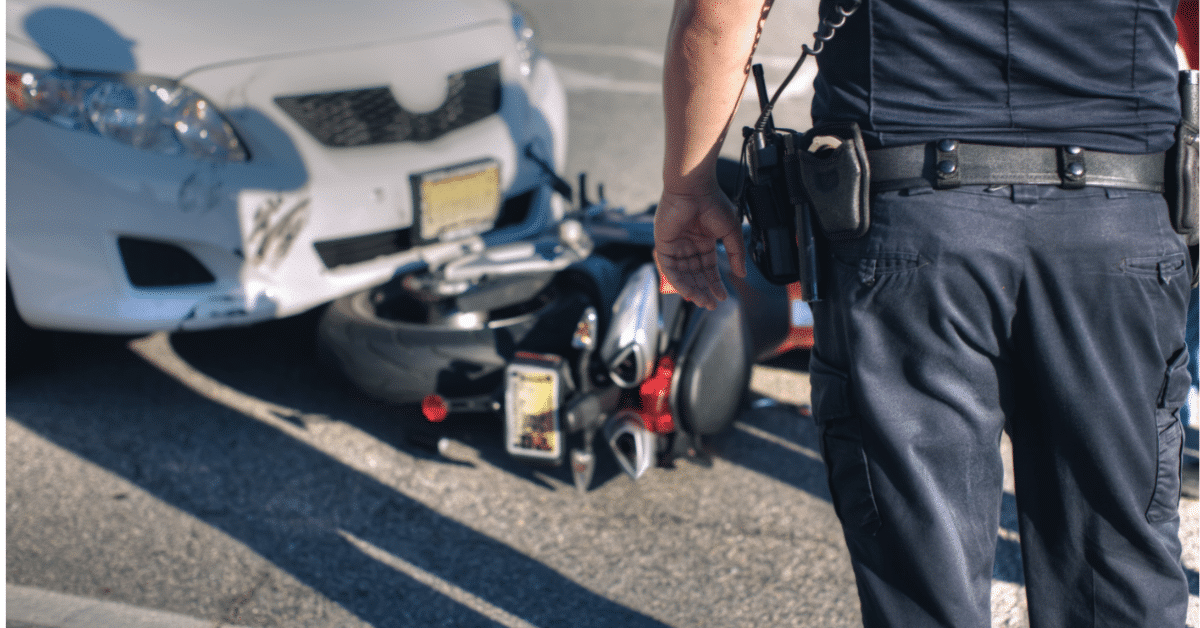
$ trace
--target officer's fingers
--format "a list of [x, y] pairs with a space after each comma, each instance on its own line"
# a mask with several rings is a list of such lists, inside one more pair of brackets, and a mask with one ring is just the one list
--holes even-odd
[[687, 289], [687, 299], [706, 309], [714, 309], [719, 301], [725, 298], [723, 287], [721, 286], [719, 274], [714, 266], [702, 264], [700, 260], [695, 258], [690, 261], [690, 267], [683, 278]]
[[714, 309], [719, 301], [723, 301], [728, 296], [722, 282], [718, 265], [718, 255], [715, 247], [691, 259], [691, 276], [696, 285], [696, 289], [703, 297], [696, 302], [709, 309]]
[[719, 256], [715, 246], [710, 249], [698, 255], [691, 260], [692, 264], [691, 270], [698, 289], [704, 293], [707, 302], [714, 308], [718, 301], [724, 300], [727, 296], [721, 277], [719, 269]]
[[738, 277], [747, 277], [746, 260], [745, 262], [746, 254], [740, 227], [721, 238], [725, 247], [732, 271]]
[[688, 275], [681, 280], [682, 287], [677, 284], [676, 289], [683, 298], [699, 306], [710, 310], [715, 308], [717, 302], [713, 297], [706, 283], [700, 280], [697, 275]]
[[655, 249], [654, 256], [660, 271], [681, 297], [687, 300], [707, 309], [714, 309], [717, 304], [710, 293], [698, 255], [677, 256]]
[[[707, 290], [717, 301], [723, 301], [729, 296], [720, 275], [719, 269], [715, 266], [709, 266], [704, 269], [704, 277]], [[712, 303], [714, 308], [717, 303]]]
[[660, 272], [666, 281], [672, 285], [677, 293], [686, 300], [695, 302], [704, 298], [697, 288], [696, 283], [692, 277], [693, 273], [688, 267], [689, 265], [685, 259], [662, 249], [666, 247], [656, 247], [653, 252], [654, 258]]

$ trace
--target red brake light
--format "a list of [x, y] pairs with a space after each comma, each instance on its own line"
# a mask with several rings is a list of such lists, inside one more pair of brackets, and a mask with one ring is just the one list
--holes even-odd
[[422, 401], [422, 413], [427, 420], [431, 422], [436, 423], [444, 421], [448, 414], [448, 406], [443, 398], [436, 394], [432, 394], [425, 397]]

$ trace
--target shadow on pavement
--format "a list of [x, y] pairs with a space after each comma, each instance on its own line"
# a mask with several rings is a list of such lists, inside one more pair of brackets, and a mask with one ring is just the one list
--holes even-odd
[[[160, 500], [216, 528], [373, 626], [512, 625], [500, 615], [541, 626], [613, 625], [658, 627], [660, 622], [587, 590], [540, 562], [451, 519], [294, 437], [288, 430], [303, 430], [319, 419], [307, 409], [303, 416], [281, 414], [277, 425], [206, 399], [123, 349], [120, 340], [84, 336], [54, 347], [56, 364], [48, 373], [32, 374], [8, 384], [8, 416], [53, 443], [132, 482]], [[217, 381], [230, 382], [250, 395], [283, 403], [296, 400], [299, 389], [332, 419], [360, 425], [384, 441], [394, 443], [404, 438], [393, 424], [394, 410], [357, 397], [350, 389], [329, 384], [328, 376], [313, 365], [310, 316], [241, 330], [175, 336], [179, 353]], [[432, 579], [483, 601], [494, 613], [471, 607], [427, 584]], [[67, 405], [68, 412], [40, 412], [40, 404]]]

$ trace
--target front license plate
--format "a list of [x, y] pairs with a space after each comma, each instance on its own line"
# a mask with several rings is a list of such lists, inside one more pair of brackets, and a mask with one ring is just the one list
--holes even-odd
[[417, 236], [421, 241], [448, 240], [474, 235], [491, 229], [498, 216], [501, 202], [499, 165], [495, 161], [487, 160], [439, 170], [413, 175], [414, 204], [416, 217]]
[[511, 455], [546, 460], [559, 460], [562, 449], [562, 435], [559, 425], [559, 376], [555, 369], [528, 364], [510, 364], [507, 369], [505, 409], [507, 450]]

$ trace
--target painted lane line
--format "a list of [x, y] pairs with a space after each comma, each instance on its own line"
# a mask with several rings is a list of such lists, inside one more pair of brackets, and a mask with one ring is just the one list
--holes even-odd
[[6, 585], [6, 620], [26, 623], [49, 628], [214, 628], [224, 623], [153, 609], [149, 609], [118, 602], [94, 599], [17, 585]]
[[544, 42], [539, 45], [541, 51], [556, 55], [569, 55], [595, 57], [606, 57], [623, 58], [658, 68], [663, 68], [664, 55], [663, 51], [628, 46], [597, 44], [562, 42]]
[[[657, 96], [661, 95], [662, 87], [660, 81], [643, 81], [618, 79], [610, 76], [591, 73], [571, 68], [559, 62], [556, 67], [560, 79], [567, 92], [600, 92]], [[815, 72], [815, 67], [804, 68], [788, 86], [780, 97], [780, 102], [810, 96], [812, 89], [811, 82]], [[756, 89], [752, 84], [748, 84], [742, 96], [742, 102], [749, 101], [757, 104], [758, 98]], [[768, 93], [773, 94], [778, 87], [778, 83], [768, 83]]]
[[565, 89], [569, 92], [577, 92], [596, 91], [614, 93], [656, 95], [661, 94], [661, 83], [657, 81], [641, 81], [616, 79], [608, 76], [589, 73], [564, 66], [560, 63], [555, 65], [560, 79]]
[[403, 573], [425, 586], [486, 617], [508, 628], [537, 628], [536, 626], [437, 576], [344, 530], [337, 530], [341, 536], [369, 557]]
[[[543, 42], [539, 46], [542, 51], [553, 55], [620, 58], [637, 62], [656, 68], [662, 68], [664, 64], [664, 54], [662, 50], [619, 45], [567, 42]], [[787, 71], [793, 66], [798, 57], [791, 56], [769, 55], [757, 54], [752, 61], [764, 64], [767, 69]]]
[[764, 430], [737, 420], [733, 425], [737, 429], [753, 436], [780, 446], [814, 460], [819, 461], [823, 461], [820, 453], [814, 450], [803, 446]]
[[[630, 80], [616, 78], [607, 74], [598, 74], [572, 68], [561, 60], [556, 60], [555, 65], [564, 87], [568, 92], [603, 92], [624, 94], [661, 95], [661, 81]], [[663, 66], [663, 55], [662, 51], [626, 46], [598, 44], [557, 42], [547, 42], [540, 45], [543, 51], [554, 55], [616, 58], [634, 61], [660, 70]], [[817, 69], [815, 63], [807, 63], [780, 97], [781, 101], [810, 96]], [[758, 55], [753, 60], [783, 77], [797, 59], [789, 57]], [[757, 89], [750, 83], [743, 94], [743, 101], [757, 102]], [[768, 83], [768, 92], [773, 94], [778, 87], [778, 83]]]

